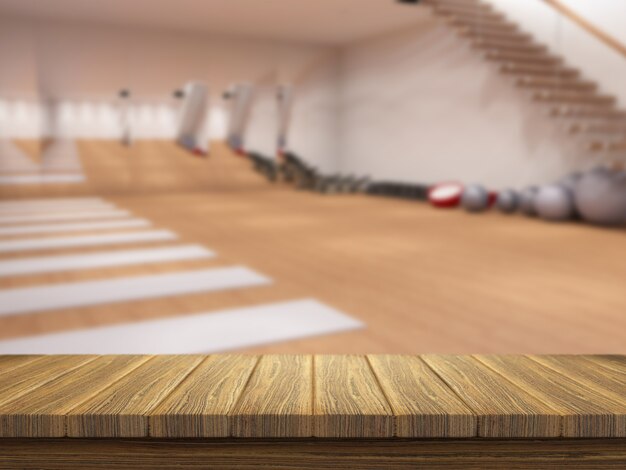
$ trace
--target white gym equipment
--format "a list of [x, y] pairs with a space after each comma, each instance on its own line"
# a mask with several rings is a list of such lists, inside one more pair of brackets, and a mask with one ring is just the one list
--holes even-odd
[[226, 93], [225, 96], [228, 100], [230, 104], [229, 109], [228, 144], [235, 150], [242, 152], [244, 151], [244, 136], [250, 115], [254, 94], [254, 90], [251, 84], [248, 83], [234, 84]]
[[178, 143], [195, 154], [207, 155], [210, 149], [208, 124], [209, 102], [209, 90], [207, 85], [202, 82], [194, 81], [188, 83], [184, 88], [184, 96], [179, 118], [177, 137]]

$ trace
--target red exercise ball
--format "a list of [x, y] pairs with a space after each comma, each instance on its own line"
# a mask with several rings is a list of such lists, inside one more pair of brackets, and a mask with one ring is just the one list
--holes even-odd
[[455, 182], [445, 182], [434, 185], [430, 188], [428, 194], [428, 199], [433, 206], [441, 208], [448, 208], [457, 207], [460, 203], [464, 187], [461, 183]]

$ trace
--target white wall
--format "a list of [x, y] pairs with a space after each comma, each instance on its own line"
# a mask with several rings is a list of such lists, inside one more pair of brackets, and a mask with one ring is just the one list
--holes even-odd
[[[50, 130], [49, 134], [59, 137], [111, 139], [118, 139], [122, 132], [121, 109], [122, 105], [119, 100], [77, 99], [60, 99], [53, 104], [54, 128]], [[137, 100], [128, 107], [133, 131], [133, 138], [161, 138], [174, 139], [176, 135], [176, 129], [179, 105], [171, 100]]]
[[503, 77], [445, 25], [434, 17], [428, 17], [420, 25], [405, 31], [350, 46], [343, 51], [341, 70], [339, 168], [346, 173], [368, 174], [377, 179], [431, 183], [448, 180], [482, 183], [496, 188], [551, 181], [586, 163], [583, 156], [572, 150], [545, 117]]
[[18, 21], [8, 22], [0, 22], [0, 138], [12, 137], [25, 138], [38, 134], [42, 123], [42, 114], [38, 101], [39, 95], [36, 63], [34, 59], [35, 51], [34, 29], [30, 24]]
[[293, 102], [287, 139], [287, 149], [300, 157], [323, 172], [331, 173], [338, 171], [340, 160], [340, 152], [339, 145], [340, 133], [346, 129], [340, 128], [340, 113], [341, 113], [339, 89], [339, 60], [333, 55], [326, 55], [296, 78], [293, 87]]
[[626, 30], [624, 27], [624, 20], [626, 17], [626, 2], [613, 0], [562, 0], [570, 8], [593, 24], [597, 26], [625, 45], [626, 45]]
[[253, 99], [244, 140], [244, 147], [246, 151], [258, 153], [269, 158], [275, 158], [277, 151], [278, 127], [278, 104], [276, 96], [277, 91], [276, 84], [271, 79], [269, 83], [262, 83], [254, 86]]
[[[173, 90], [194, 79], [206, 82], [212, 91], [210, 123], [214, 139], [226, 133], [226, 111], [220, 94], [230, 83], [252, 81], [257, 77], [274, 76], [277, 83], [293, 83], [295, 98], [287, 147], [324, 171], [367, 174], [377, 179], [430, 182], [455, 179], [498, 187], [547, 182], [590, 163], [583, 154], [502, 77], [438, 19], [420, 14], [415, 17], [422, 22], [413, 28], [347, 46], [338, 52], [333, 48], [265, 41], [64, 23], [35, 23], [0, 20], [0, 136], [37, 136], [43, 126], [37, 97], [54, 98], [57, 131], [67, 137], [118, 138], [121, 132], [116, 94], [121, 87], [133, 90], [132, 112], [136, 138], [174, 138], [179, 104], [170, 97]], [[560, 34], [555, 34], [555, 13], [539, 0], [491, 0], [515, 20], [526, 21], [522, 26], [565, 56], [608, 90], [626, 101], [626, 89], [622, 87], [624, 60], [620, 55], [620, 66], [615, 65], [609, 48], [589, 41], [579, 42], [581, 34], [559, 20]], [[570, 0], [575, 7], [582, 8], [582, 0]], [[608, 12], [609, 0], [600, 1]], [[269, 143], [268, 131], [260, 137]]]
[[[549, 47], [552, 52], [564, 58], [567, 63], [580, 69], [585, 77], [598, 83], [602, 91], [616, 96], [622, 106], [626, 106], [626, 88], [623, 81], [626, 76], [626, 60], [623, 55], [611, 48], [564, 15], [542, 0], [486, 0], [527, 32], [531, 33], [537, 41]], [[618, 0], [560, 0], [567, 6], [600, 29], [605, 31], [626, 45], [626, 29], [623, 24], [626, 19], [626, 2]]]
[[41, 107], [38, 100], [31, 98], [21, 98], [13, 97], [10, 99], [0, 99], [0, 138], [19, 138], [28, 139], [39, 135], [43, 120]]
[[229, 116], [227, 110], [227, 106], [220, 101], [218, 103], [211, 106], [209, 112], [209, 127], [211, 140], [224, 140], [227, 138], [228, 128], [228, 122]]
[[0, 20], [0, 91], [4, 97], [8, 95], [18, 98], [34, 98], [38, 96], [38, 72], [35, 59], [36, 48], [35, 29], [33, 25], [27, 22], [17, 21], [4, 21]]
[[29, 126], [1, 121], [2, 113], [10, 112], [26, 99], [32, 101], [39, 97], [54, 99], [64, 133], [80, 137], [118, 138], [120, 133], [117, 93], [121, 88], [129, 88], [133, 93], [132, 105], [137, 137], [173, 138], [178, 109], [170, 94], [190, 80], [207, 82], [212, 92], [210, 119], [213, 138], [224, 137], [225, 117], [221, 94], [230, 83], [246, 81], [268, 74], [274, 74], [287, 81], [320, 54], [329, 52], [326, 47], [261, 40], [252, 40], [204, 34], [191, 34], [72, 23], [18, 21], [0, 18], [0, 129], [9, 134], [36, 137], [42, 128], [29, 119]]

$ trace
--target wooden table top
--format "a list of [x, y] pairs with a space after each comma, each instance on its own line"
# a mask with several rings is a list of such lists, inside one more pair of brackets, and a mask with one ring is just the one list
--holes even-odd
[[626, 356], [506, 356], [284, 355], [189, 355], [185, 356], [0, 356], [0, 437], [42, 438], [47, 437], [98, 438], [104, 437], [205, 438], [451, 438], [626, 438]]

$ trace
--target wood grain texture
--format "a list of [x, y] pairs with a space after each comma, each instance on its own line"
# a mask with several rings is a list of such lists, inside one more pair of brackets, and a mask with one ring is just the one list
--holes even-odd
[[584, 356], [584, 358], [595, 363], [602, 367], [604, 369], [608, 369], [620, 375], [626, 375], [626, 356], [620, 355], [592, 355], [590, 356]]
[[75, 407], [67, 415], [67, 433], [69, 437], [148, 437], [148, 414], [176, 388], [181, 381], [202, 361], [203, 357], [199, 356], [154, 356], [144, 363], [130, 374], [117, 381], [97, 395]]
[[313, 360], [311, 356], [267, 355], [260, 359], [248, 383], [230, 414], [231, 434], [236, 437], [312, 437], [312, 400]]
[[589, 387], [593, 387], [596, 391], [616, 400], [621, 401], [625, 400], [626, 380], [626, 370], [620, 372], [592, 360], [588, 357], [571, 355], [550, 355], [544, 356], [530, 355], [529, 358], [568, 377], [584, 384]]
[[[73, 367], [74, 360], [82, 358], [77, 356], [63, 359], [69, 370], [66, 374], [59, 375], [26, 393], [0, 405], [0, 437], [62, 437], [66, 435], [66, 414], [79, 403], [90, 397], [94, 396], [147, 360], [144, 356], [101, 356], [91, 360], [83, 357], [79, 367]], [[41, 362], [48, 363], [53, 362], [53, 357], [46, 358]]]
[[318, 437], [329, 437], [346, 438], [355, 437], [370, 438], [393, 437], [393, 413], [365, 357], [349, 355], [344, 356], [330, 355], [317, 355], [314, 359], [314, 408], [315, 420], [314, 435]]
[[626, 437], [626, 400], [607, 396], [597, 391], [595, 386], [573, 380], [568, 374], [562, 374], [524, 356], [476, 356], [476, 358], [513, 383], [539, 399], [562, 416], [562, 437], [586, 437], [591, 438], [614, 437]]
[[476, 418], [474, 414], [457, 396], [418, 356], [369, 355], [368, 359], [375, 375], [392, 409], [395, 419], [395, 435], [399, 437], [416, 438], [460, 437], [473, 437], [477, 435]]
[[12, 401], [48, 382], [53, 380], [90, 361], [95, 359], [97, 356], [68, 356], [60, 355], [47, 357], [43, 356], [37, 360], [25, 363], [21, 367], [8, 370], [0, 375], [0, 404]]
[[158, 406], [150, 414], [150, 435], [154, 437], [180, 438], [230, 437], [230, 433], [228, 416], [244, 388], [258, 360], [257, 356], [232, 355], [224, 356], [216, 355], [207, 358]]
[[9, 356], [0, 356], [0, 375], [11, 370], [33, 361], [41, 358], [43, 356], [33, 355], [13, 355]]
[[436, 469], [440, 468], [461, 470], [548, 469], [626, 469], [626, 440], [494, 440], [490, 439], [438, 440], [324, 440], [316, 439], [282, 440], [227, 439], [211, 440], [111, 440], [67, 439], [38, 441], [13, 439], [0, 441], [0, 470], [92, 470], [96, 469], [125, 470], [180, 470], [221, 469], [255, 470], [266, 468], [286, 470], [313, 469], [371, 470], [392, 469]]
[[243, 355], [214, 355], [210, 356], [43, 356], [30, 359], [0, 356], [8, 370], [0, 373], [0, 437], [145, 437], [178, 439], [226, 437], [249, 438], [338, 438], [345, 439], [471, 437], [535, 439], [545, 437], [626, 438], [626, 361], [623, 356], [397, 356], [269, 355], [260, 357]]
[[552, 408], [472, 358], [465, 356], [446, 356], [424, 355], [423, 359], [472, 410], [477, 416], [479, 437], [508, 438], [558, 437], [560, 433], [561, 416]]

